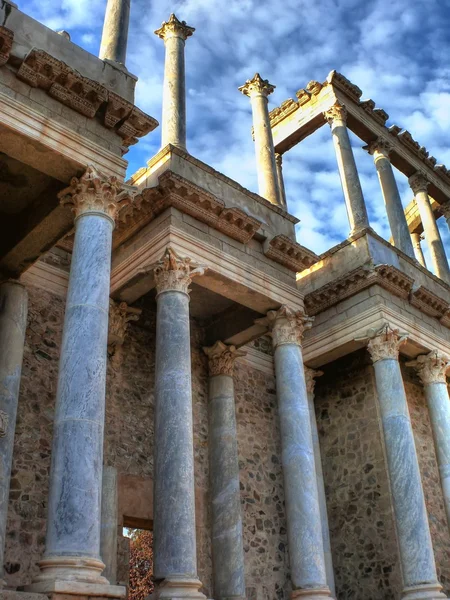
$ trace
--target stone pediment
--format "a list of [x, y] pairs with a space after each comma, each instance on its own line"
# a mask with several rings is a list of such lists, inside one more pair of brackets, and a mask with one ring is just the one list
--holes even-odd
[[319, 257], [313, 252], [284, 235], [279, 235], [264, 243], [264, 253], [267, 257], [297, 273], [303, 271], [319, 261]]

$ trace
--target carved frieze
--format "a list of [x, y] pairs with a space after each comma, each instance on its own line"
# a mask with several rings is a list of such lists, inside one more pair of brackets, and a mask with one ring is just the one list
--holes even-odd
[[417, 308], [426, 314], [433, 317], [442, 318], [446, 314], [450, 307], [450, 303], [436, 295], [422, 286], [419, 286], [411, 291], [410, 298], [410, 303]]
[[[306, 103], [303, 101], [296, 102], [290, 98], [283, 102], [280, 106], [273, 109], [269, 114], [270, 121], [272, 128], [278, 123], [297, 110], [301, 106]], [[310, 96], [305, 92], [308, 96], [308, 101], [310, 100]]]
[[308, 268], [317, 262], [319, 258], [316, 254], [284, 235], [279, 235], [265, 242], [264, 247], [264, 254], [269, 258], [295, 272], [300, 272]]
[[53, 82], [48, 92], [50, 96], [83, 115], [89, 118], [93, 118], [102, 104], [108, 99], [108, 91], [100, 84], [87, 78], [83, 77], [77, 72], [71, 70], [68, 71], [56, 81]]
[[0, 26], [0, 66], [4, 65], [8, 61], [12, 47], [13, 42], [14, 38], [14, 32], [4, 26]]
[[235, 207], [230, 208], [225, 208], [220, 214], [215, 226], [216, 229], [226, 234], [230, 237], [245, 244], [252, 238], [261, 226], [261, 222], [258, 220], [248, 215], [241, 209], [236, 207]]

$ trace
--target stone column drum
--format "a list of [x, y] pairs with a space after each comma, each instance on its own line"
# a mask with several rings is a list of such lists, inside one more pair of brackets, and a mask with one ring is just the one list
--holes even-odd
[[219, 341], [214, 346], [204, 349], [209, 359], [209, 441], [212, 523], [212, 536], [214, 595], [216, 600], [245, 600], [244, 558], [239, 476], [237, 437], [233, 375], [234, 363], [237, 358], [246, 354], [232, 346], [228, 346]]
[[428, 405], [442, 487], [448, 525], [450, 529], [450, 401], [446, 375], [450, 368], [450, 358], [434, 351], [426, 355], [422, 355], [407, 365], [415, 367], [423, 384]]
[[426, 263], [421, 244], [421, 234], [417, 233], [411, 233], [411, 238], [414, 250], [415, 256], [418, 261], [422, 266], [426, 268]]
[[315, 378], [323, 375], [323, 372], [305, 367], [305, 376], [307, 392], [313, 444], [315, 461], [319, 506], [321, 518], [322, 530], [322, 535], [327, 583], [332, 595], [335, 596], [335, 589], [334, 572], [332, 558], [327, 509], [324, 479], [323, 474], [319, 439], [314, 402]]
[[347, 112], [344, 106], [336, 102], [337, 103], [323, 114], [330, 125], [335, 149], [339, 172], [348, 214], [350, 226], [350, 236], [357, 233], [363, 229], [369, 227], [369, 220], [357, 169], [346, 124]]
[[19, 392], [27, 317], [27, 292], [24, 286], [14, 279], [0, 283], [0, 467], [1, 471], [0, 486], [0, 587], [5, 584], [3, 580], [3, 572], [9, 493], [15, 430]]
[[107, 59], [125, 65], [127, 48], [130, 12], [130, 0], [108, 0], [106, 10], [100, 49], [99, 56], [102, 60]]
[[429, 183], [421, 173], [417, 172], [409, 178], [409, 184], [414, 194], [421, 220], [423, 225], [425, 237], [428, 245], [433, 265], [436, 275], [448, 283], [450, 283], [450, 273], [449, 266], [445, 251], [427, 191]]
[[283, 164], [283, 158], [282, 154], [276, 153], [275, 155], [275, 159], [277, 174], [279, 193], [280, 196], [279, 201], [280, 205], [287, 210], [287, 203], [285, 187], [284, 182], [282, 162]]
[[300, 598], [306, 600], [323, 600], [332, 597], [327, 583], [314, 451], [309, 409], [301, 347], [301, 343], [304, 329], [310, 325], [311, 321], [301, 310], [296, 312], [283, 305], [278, 311], [269, 311], [266, 318], [256, 321], [271, 330], [273, 343], [282, 453], [288, 544], [292, 585], [292, 598]]
[[164, 81], [163, 90], [161, 147], [171, 144], [186, 151], [186, 109], [185, 86], [185, 40], [194, 33], [195, 29], [189, 26], [183, 21], [179, 21], [173, 13], [168, 20], [154, 33], [164, 41], [166, 54], [165, 59]]
[[101, 518], [101, 533], [100, 554], [105, 566], [103, 576], [113, 585], [117, 583], [117, 556], [118, 518], [118, 493], [117, 468], [109, 466], [103, 466]]
[[100, 557], [101, 492], [108, 324], [112, 231], [119, 206], [128, 201], [115, 177], [103, 177], [91, 166], [80, 179], [73, 177], [70, 186], [59, 194], [62, 203], [72, 205], [75, 215], [75, 236], [66, 305], [59, 369], [50, 478], [46, 547], [44, 558], [39, 563], [41, 573], [27, 590], [51, 594], [77, 593], [81, 586], [86, 595], [91, 595], [89, 585], [93, 583], [97, 596], [125, 595], [125, 588], [110, 586], [101, 574], [105, 566]]
[[257, 72], [252, 80], [247, 80], [243, 86], [239, 87], [239, 91], [250, 98], [253, 118], [253, 127], [257, 168], [259, 194], [268, 200], [273, 204], [277, 205], [281, 204], [272, 133], [270, 122], [268, 107], [268, 96], [274, 91], [275, 87], [268, 82], [268, 80], [263, 80]]
[[203, 273], [203, 267], [193, 267], [189, 258], [179, 258], [172, 249], [168, 248], [161, 261], [154, 266], [157, 294], [156, 356], [155, 375], [154, 484], [154, 578], [158, 584], [158, 598], [183, 599], [205, 597], [199, 591], [201, 584], [197, 576], [196, 549], [194, 468], [190, 338], [189, 307], [189, 285], [193, 276]]
[[368, 347], [374, 366], [377, 392], [379, 401], [393, 504], [396, 522], [404, 587], [401, 599], [410, 600], [434, 600], [446, 598], [438, 581], [430, 532], [410, 417], [398, 359], [400, 346], [406, 341], [406, 337], [401, 337], [398, 331], [387, 325], [371, 336]]
[[442, 214], [446, 220], [448, 228], [449, 228], [450, 231], [450, 201], [446, 201], [441, 207], [440, 206]]
[[394, 246], [412, 258], [415, 258], [413, 247], [403, 207], [391, 163], [389, 157], [389, 153], [392, 148], [391, 144], [385, 140], [379, 138], [364, 147], [373, 157], [381, 187], [394, 244]]

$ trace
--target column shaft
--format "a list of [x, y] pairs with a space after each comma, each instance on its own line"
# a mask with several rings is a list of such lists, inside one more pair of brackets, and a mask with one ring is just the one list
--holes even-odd
[[5, 544], [10, 482], [18, 401], [27, 317], [27, 291], [20, 283], [13, 280], [0, 283], [0, 470], [1, 474], [0, 483], [0, 588], [3, 574]]
[[419, 212], [424, 229], [425, 238], [427, 242], [432, 262], [436, 275], [450, 284], [450, 272], [445, 251], [440, 234], [427, 192], [425, 191], [419, 191], [415, 196]]
[[102, 495], [101, 520], [101, 538], [100, 551], [101, 557], [105, 565], [105, 569], [103, 576], [114, 586], [117, 582], [117, 546], [118, 524], [118, 507], [117, 468], [105, 466], [103, 470]]
[[411, 233], [411, 238], [414, 250], [415, 256], [418, 261], [422, 266], [426, 268], [426, 263], [421, 244], [421, 235], [418, 233]]
[[129, 25], [130, 9], [130, 0], [108, 0], [106, 10], [99, 55], [102, 60], [107, 59], [123, 64], [126, 62], [127, 45]]
[[287, 202], [284, 181], [282, 163], [282, 154], [275, 154], [275, 158], [277, 175], [278, 182], [279, 196], [280, 194], [279, 200], [279, 204], [287, 210]]

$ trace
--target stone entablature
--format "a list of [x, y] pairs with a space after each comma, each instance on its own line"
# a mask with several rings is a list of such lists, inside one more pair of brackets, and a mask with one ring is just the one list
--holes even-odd
[[295, 272], [300, 272], [310, 267], [314, 264], [319, 261], [319, 257], [314, 253], [303, 246], [295, 242], [286, 236], [282, 235], [278, 235], [264, 244], [264, 254], [269, 258]]
[[444, 319], [450, 307], [450, 303], [447, 301], [428, 290], [423, 286], [419, 286], [412, 289], [409, 300], [411, 304], [426, 314], [439, 319]]

